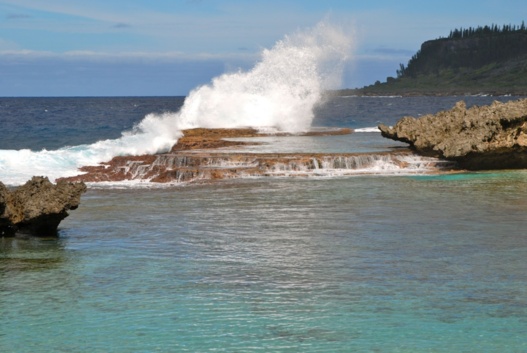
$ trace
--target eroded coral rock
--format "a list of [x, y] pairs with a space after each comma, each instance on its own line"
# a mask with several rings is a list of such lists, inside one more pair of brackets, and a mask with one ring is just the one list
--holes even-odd
[[80, 203], [80, 197], [86, 190], [86, 185], [83, 183], [72, 183], [64, 181], [60, 181], [55, 184], [51, 183], [48, 178], [35, 176], [25, 184], [12, 191], [7, 188], [4, 184], [0, 182], [0, 236], [13, 236], [19, 234], [25, 234], [35, 236], [51, 236], [56, 234], [59, 223], [68, 216], [68, 211], [76, 209]]
[[458, 102], [452, 109], [440, 112], [434, 115], [426, 115], [420, 118], [406, 117], [400, 119], [393, 128], [380, 124], [379, 128], [383, 136], [394, 140], [409, 143], [412, 149], [422, 155], [442, 158], [455, 161], [463, 168], [474, 170], [495, 169], [527, 168], [527, 99], [522, 99], [505, 103], [495, 102], [487, 106], [475, 106], [468, 109], [463, 101]]

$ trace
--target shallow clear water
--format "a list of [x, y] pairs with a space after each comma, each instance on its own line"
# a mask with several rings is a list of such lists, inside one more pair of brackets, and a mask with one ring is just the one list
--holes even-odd
[[337, 179], [307, 179], [251, 180], [169, 189], [89, 190], [80, 208], [61, 224], [60, 239], [39, 240], [1, 239], [0, 258], [1, 321], [0, 346], [3, 352], [70, 351], [111, 352], [150, 351], [224, 351], [342, 352], [357, 351], [403, 352], [518, 352], [527, 350], [527, 239], [524, 234], [527, 179], [525, 172], [471, 174], [462, 176], [360, 177]]
[[[58, 239], [0, 239], [0, 352], [427, 352], [527, 352], [527, 245], [525, 211], [527, 204], [527, 174], [524, 170], [443, 175], [250, 179], [191, 186], [155, 188], [115, 187], [92, 187], [82, 198], [81, 206], [61, 223]], [[319, 126], [374, 127], [377, 120], [390, 124], [402, 115], [417, 115], [451, 107], [458, 98], [351, 98], [340, 98], [319, 108], [316, 122]], [[387, 148], [375, 133], [358, 133], [330, 141], [297, 139], [290, 144], [274, 141], [284, 149], [307, 146], [355, 152], [364, 147], [373, 150]], [[120, 134], [117, 126], [111, 127], [102, 114], [98, 119], [84, 103], [77, 106], [76, 116], [93, 119], [91, 127], [83, 131], [80, 121], [69, 134], [55, 133], [58, 144], [77, 138], [97, 141], [97, 124], [107, 135]], [[137, 120], [133, 97], [128, 99], [94, 99], [100, 107], [111, 102], [122, 107], [120, 121], [131, 127]], [[32, 147], [19, 138], [5, 148], [40, 148], [50, 139], [33, 125], [36, 117], [18, 120], [22, 130], [43, 138]], [[51, 128], [63, 132], [66, 116], [59, 114], [48, 122]], [[48, 98], [44, 100], [71, 115], [66, 106], [72, 101]], [[22, 99], [16, 103], [30, 110], [35, 101]], [[469, 97], [480, 103], [492, 97]], [[0, 128], [0, 139], [10, 132]], [[149, 104], [167, 99], [155, 98]]]

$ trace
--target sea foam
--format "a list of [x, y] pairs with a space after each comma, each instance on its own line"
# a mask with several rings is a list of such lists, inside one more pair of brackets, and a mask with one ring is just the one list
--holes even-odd
[[214, 79], [210, 85], [200, 87], [191, 92], [176, 119], [177, 129], [184, 129], [198, 127], [216, 128], [255, 127], [274, 127], [282, 131], [297, 132], [308, 130], [314, 117], [313, 108], [321, 101], [323, 90], [339, 86], [342, 73], [343, 65], [350, 55], [350, 39], [337, 29], [324, 23], [320, 23], [315, 28], [286, 37], [277, 43], [272, 49], [263, 51], [261, 60], [250, 71], [225, 74]]
[[51, 179], [78, 174], [79, 167], [107, 161], [116, 156], [149, 154], [166, 152], [176, 143], [183, 129], [200, 127], [211, 128], [229, 128], [244, 127], [267, 128], [290, 132], [299, 132], [308, 130], [314, 117], [313, 108], [321, 101], [323, 90], [339, 86], [344, 63], [350, 57], [351, 39], [337, 28], [326, 23], [320, 23], [313, 28], [285, 36], [270, 49], [263, 50], [260, 59], [251, 70], [227, 73], [213, 79], [211, 83], [194, 89], [189, 95], [179, 112], [148, 115], [130, 131], [124, 131], [119, 139], [99, 141], [93, 144], [67, 147], [52, 151], [0, 150], [0, 180], [7, 184], [22, 184], [34, 174], [47, 175]]

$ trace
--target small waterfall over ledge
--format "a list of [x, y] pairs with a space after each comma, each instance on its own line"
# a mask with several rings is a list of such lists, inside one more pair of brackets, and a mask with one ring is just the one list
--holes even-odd
[[452, 163], [437, 159], [418, 156], [408, 151], [353, 154], [279, 154], [237, 153], [232, 154], [222, 153], [187, 152], [177, 153], [114, 158], [111, 162], [95, 167], [88, 167], [81, 169], [88, 174], [73, 177], [88, 182], [98, 182], [105, 181], [110, 182], [129, 181], [163, 183], [184, 183], [201, 182], [224, 179], [266, 177], [335, 177], [359, 175], [394, 175], [427, 174], [446, 170], [453, 167]]

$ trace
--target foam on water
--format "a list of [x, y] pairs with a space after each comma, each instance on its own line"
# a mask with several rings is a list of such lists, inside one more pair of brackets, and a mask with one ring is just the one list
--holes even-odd
[[151, 113], [130, 131], [124, 132], [121, 138], [113, 140], [104, 140], [88, 145], [81, 145], [53, 150], [31, 151], [27, 149], [19, 150], [0, 150], [0, 174], [2, 182], [9, 185], [15, 185], [22, 184], [34, 175], [44, 175], [54, 180], [59, 177], [71, 176], [79, 174], [78, 168], [82, 166], [93, 165], [106, 161], [117, 155], [134, 155], [155, 153], [168, 150], [182, 133], [178, 131], [166, 129], [166, 123], [173, 118], [169, 115], [155, 116]]
[[54, 151], [0, 150], [0, 177], [4, 183], [16, 185], [23, 183], [35, 174], [47, 175], [51, 179], [78, 174], [77, 169], [82, 166], [94, 165], [120, 155], [137, 155], [167, 152], [181, 135], [183, 129], [202, 127], [208, 128], [269, 127], [282, 131], [297, 132], [308, 130], [314, 117], [313, 108], [321, 100], [323, 90], [338, 86], [344, 62], [349, 58], [350, 40], [342, 31], [325, 23], [320, 23], [314, 28], [288, 36], [277, 42], [273, 48], [264, 50], [258, 63], [248, 72], [241, 71], [225, 74], [213, 79], [211, 84], [198, 87], [189, 94], [182, 109], [178, 113], [149, 114], [131, 131], [124, 132], [120, 139], [99, 141], [93, 144], [62, 148]]
[[380, 132], [379, 128], [377, 127], [366, 127], [364, 128], [360, 128], [354, 129], [354, 132], [371, 132], [376, 133]]

